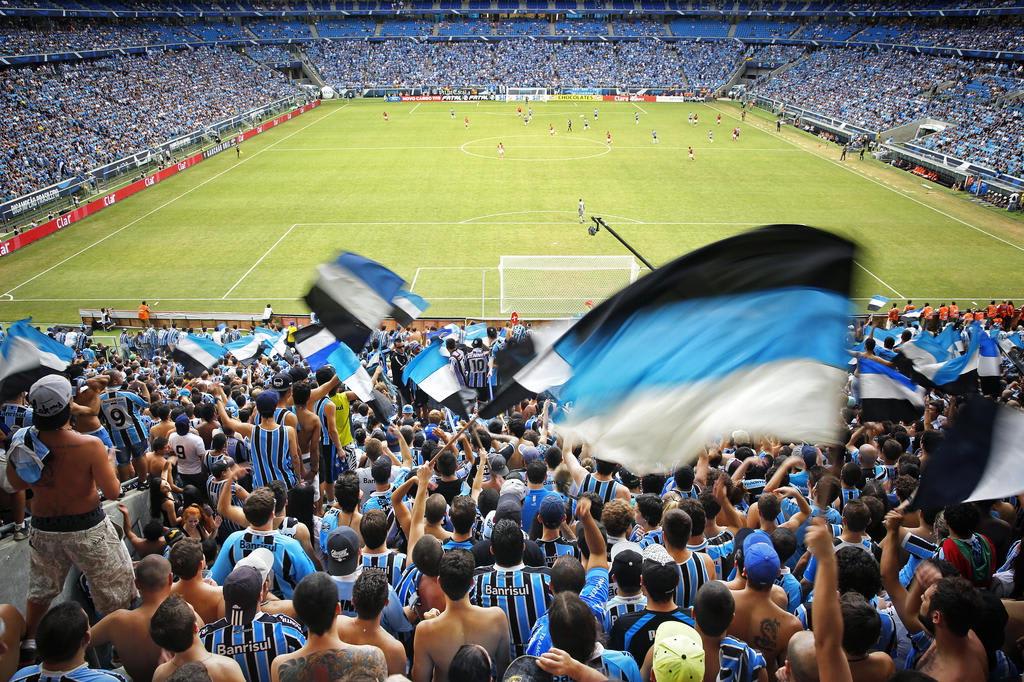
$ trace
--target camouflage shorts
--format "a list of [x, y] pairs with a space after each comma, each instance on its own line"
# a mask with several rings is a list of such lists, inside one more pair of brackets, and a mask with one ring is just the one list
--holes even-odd
[[118, 609], [129, 608], [136, 595], [132, 562], [126, 546], [119, 537], [111, 521], [105, 515], [101, 522], [86, 530], [65, 532], [51, 532], [30, 528], [30, 575], [29, 600], [36, 602], [48, 602], [61, 593], [72, 565], [77, 566], [88, 579], [92, 598], [98, 612], [108, 614]]

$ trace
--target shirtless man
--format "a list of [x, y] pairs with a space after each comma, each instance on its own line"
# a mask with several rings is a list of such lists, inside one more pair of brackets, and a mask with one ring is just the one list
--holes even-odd
[[[27, 631], [23, 649], [33, 649], [35, 632], [52, 599], [61, 593], [71, 565], [76, 565], [87, 577], [98, 612], [109, 613], [129, 606], [136, 594], [130, 556], [113, 525], [101, 508], [98, 490], [108, 499], [116, 500], [121, 492], [114, 461], [106, 447], [96, 438], [79, 434], [70, 428], [72, 389], [69, 381], [61, 375], [49, 375], [37, 381], [29, 390], [38, 436], [22, 430], [13, 437], [7, 468], [8, 481], [15, 490], [32, 489], [32, 526], [30, 530], [30, 581], [26, 615]], [[37, 440], [49, 450], [40, 467], [36, 465]]]
[[930, 561], [924, 561], [918, 567], [909, 592], [899, 581], [900, 554], [899, 531], [903, 516], [900, 510], [892, 510], [885, 517], [886, 536], [882, 544], [881, 572], [883, 585], [908, 633], [913, 648], [912, 667], [942, 682], [981, 682], [988, 679], [988, 662], [984, 647], [970, 627], [976, 611], [980, 608], [980, 599], [975, 588], [961, 577], [943, 577], [938, 567]]
[[201, 543], [193, 539], [184, 539], [175, 544], [170, 550], [170, 563], [173, 573], [179, 580], [171, 587], [171, 594], [182, 597], [195, 611], [204, 623], [211, 623], [225, 616], [225, 608], [222, 587], [205, 582], [202, 576], [206, 565]]
[[381, 616], [388, 600], [389, 578], [384, 572], [364, 570], [357, 579], [353, 588], [352, 603], [356, 612], [356, 617], [339, 616], [337, 620], [337, 634], [342, 641], [355, 645], [369, 645], [378, 647], [386, 656], [389, 675], [402, 675], [406, 673], [407, 660], [404, 646], [381, 627]]
[[100, 406], [100, 393], [105, 389], [109, 382], [109, 377], [105, 375], [99, 375], [86, 380], [85, 385], [74, 398], [72, 409], [75, 430], [85, 435], [92, 435], [98, 437], [109, 448], [114, 448], [113, 444], [108, 433], [99, 420]]
[[428, 682], [448, 679], [448, 666], [460, 648], [467, 643], [479, 644], [486, 649], [497, 671], [497, 679], [501, 679], [509, 663], [510, 643], [507, 616], [500, 607], [483, 608], [472, 605], [468, 595], [473, 582], [475, 564], [472, 554], [465, 550], [453, 550], [445, 553], [441, 560], [439, 581], [445, 596], [446, 609], [436, 618], [421, 622], [416, 629], [414, 645], [413, 682]]
[[171, 593], [172, 576], [170, 563], [161, 556], [151, 555], [138, 562], [135, 569], [136, 581], [142, 601], [138, 608], [117, 610], [103, 617], [92, 629], [90, 646], [97, 647], [110, 643], [116, 648], [120, 661], [132, 679], [144, 680], [151, 678], [161, 660], [162, 648], [146, 635], [151, 618], [159, 606]]
[[151, 408], [151, 413], [153, 417], [160, 420], [150, 428], [150, 443], [155, 443], [157, 439], [162, 438], [166, 440], [175, 430], [174, 422], [171, 418], [171, 409], [169, 405], [165, 403], [156, 403]]
[[151, 476], [163, 477], [169, 480], [171, 479], [170, 470], [174, 463], [169, 460], [168, 456], [172, 454], [169, 445], [168, 438], [159, 436], [151, 440], [151, 448], [142, 456], [142, 468], [147, 478]]
[[310, 409], [311, 399], [311, 389], [308, 383], [303, 382], [295, 385], [292, 392], [296, 410], [298, 450], [306, 473], [306, 480], [313, 481], [316, 488], [316, 499], [320, 498], [319, 477], [321, 430], [321, 422], [316, 413]]
[[339, 679], [351, 675], [383, 680], [388, 676], [388, 664], [381, 650], [372, 646], [351, 646], [339, 639], [336, 626], [336, 618], [340, 611], [337, 589], [333, 580], [326, 573], [318, 572], [306, 576], [295, 589], [292, 600], [298, 619], [308, 628], [308, 637], [305, 645], [295, 652], [275, 657], [271, 669], [272, 682], [303, 682], [321, 679]]
[[780, 562], [769, 535], [762, 531], [755, 531], [744, 538], [742, 545], [743, 576], [747, 579], [744, 589], [733, 593], [736, 604], [735, 616], [728, 629], [728, 633], [763, 653], [771, 677], [775, 672], [779, 663], [784, 657], [789, 640], [795, 633], [803, 630], [800, 621], [772, 600], [772, 587], [780, 569]]
[[170, 677], [181, 667], [190, 663], [198, 663], [205, 668], [211, 679], [221, 682], [244, 682], [245, 678], [238, 664], [231, 658], [210, 653], [206, 650], [198, 636], [201, 623], [196, 613], [188, 603], [180, 597], [171, 595], [155, 611], [148, 625], [148, 630], [153, 641], [161, 648], [172, 654], [172, 658], [158, 667], [152, 677], [153, 682], [163, 682]]

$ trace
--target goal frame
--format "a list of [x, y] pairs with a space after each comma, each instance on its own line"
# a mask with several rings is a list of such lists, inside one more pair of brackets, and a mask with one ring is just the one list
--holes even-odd
[[[597, 271], [628, 272], [628, 283], [634, 283], [642, 270], [632, 255], [501, 255], [499, 259], [498, 271], [499, 279], [499, 310], [501, 314], [507, 314], [513, 311], [512, 299], [527, 301], [589, 300], [600, 296], [572, 297], [563, 296], [535, 297], [512, 296], [508, 290], [506, 275], [508, 270], [541, 272], [593, 272]], [[566, 317], [572, 316], [567, 313]]]

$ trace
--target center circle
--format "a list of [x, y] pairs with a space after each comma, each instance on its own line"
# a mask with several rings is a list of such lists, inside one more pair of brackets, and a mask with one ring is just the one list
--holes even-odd
[[[501, 160], [496, 149], [499, 142], [505, 144], [505, 155], [504, 160], [533, 162], [582, 160], [599, 157], [611, 152], [611, 147], [603, 142], [581, 136], [577, 137], [570, 133], [559, 132], [555, 140], [549, 135], [515, 135], [486, 137], [468, 141], [459, 146], [460, 151], [470, 156], [492, 160]], [[474, 151], [472, 147], [486, 144], [490, 149], [485, 153]], [[525, 140], [524, 144], [508, 143], [507, 140]], [[517, 157], [517, 150], [527, 155]], [[574, 143], [567, 145], [561, 143], [570, 140]]]

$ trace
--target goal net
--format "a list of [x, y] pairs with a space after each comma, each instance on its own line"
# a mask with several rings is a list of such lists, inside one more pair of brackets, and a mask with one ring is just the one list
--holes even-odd
[[506, 87], [505, 92], [506, 100], [511, 101], [545, 101], [549, 91], [545, 88], [529, 87]]
[[500, 296], [500, 310], [502, 314], [516, 312], [523, 316], [566, 317], [581, 315], [637, 279], [640, 269], [632, 256], [501, 256], [499, 264]]

